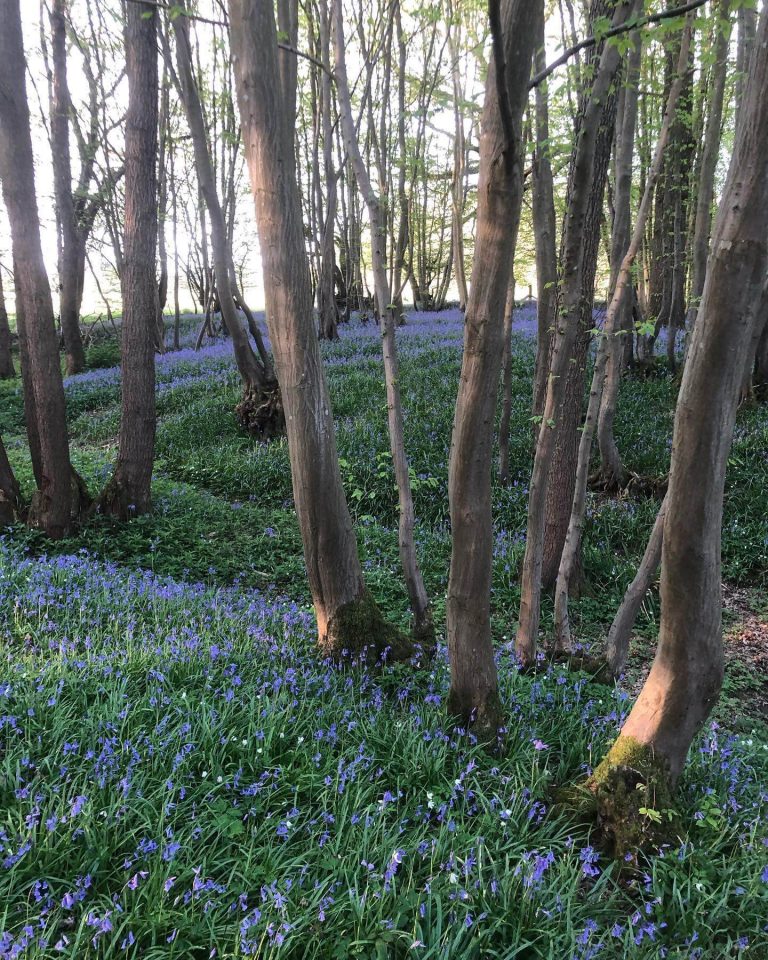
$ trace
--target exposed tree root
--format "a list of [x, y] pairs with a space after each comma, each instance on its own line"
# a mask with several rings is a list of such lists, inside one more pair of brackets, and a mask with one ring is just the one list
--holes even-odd
[[613, 475], [606, 477], [599, 469], [589, 477], [589, 487], [593, 492], [598, 493], [606, 497], [614, 497], [620, 499], [663, 499], [668, 486], [668, 476], [644, 476], [627, 470], [622, 478]]
[[285, 429], [285, 417], [279, 385], [275, 382], [263, 388], [245, 387], [242, 400], [235, 406], [235, 412], [239, 425], [256, 439], [265, 442], [283, 434]]

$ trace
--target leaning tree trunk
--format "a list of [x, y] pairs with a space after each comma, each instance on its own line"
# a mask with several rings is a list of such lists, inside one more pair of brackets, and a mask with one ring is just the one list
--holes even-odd
[[[579, 264], [575, 269], [563, 269], [558, 296], [563, 303], [578, 297], [578, 333], [567, 366], [559, 411], [556, 417], [554, 450], [546, 481], [545, 512], [542, 560], [541, 587], [547, 590], [554, 586], [567, 531], [577, 465], [580, 426], [584, 399], [586, 367], [594, 323], [593, 312], [595, 281], [602, 224], [604, 220], [604, 195], [613, 140], [617, 99], [614, 82], [604, 102], [597, 134], [591, 170], [587, 202], [578, 243]], [[569, 229], [571, 204], [577, 199], [575, 156], [574, 152], [569, 173], [561, 252], [565, 264], [565, 244]], [[593, 0], [590, 22], [594, 22], [610, 8], [604, 0]], [[588, 87], [581, 95], [575, 129], [580, 129], [589, 97]], [[554, 344], [550, 344], [550, 352], [552, 356]], [[594, 59], [600, 58], [597, 50]], [[582, 290], [577, 293], [577, 283]]]
[[495, 412], [503, 344], [503, 317], [522, 204], [522, 154], [521, 125], [536, 36], [536, 18], [543, 15], [538, 1], [534, 17], [526, 0], [491, 0], [493, 55], [487, 76], [481, 129], [476, 246], [464, 334], [462, 367], [454, 419], [449, 468], [449, 501], [452, 536], [452, 549], [446, 613], [451, 680], [448, 713], [486, 739], [495, 738], [502, 719], [490, 621], [493, 534], [491, 504], [491, 478]]
[[642, 242], [653, 197], [653, 190], [660, 174], [671, 126], [675, 117], [686, 74], [694, 19], [689, 13], [681, 43], [678, 74], [672, 84], [654, 157], [647, 179], [631, 239], [621, 262], [605, 321], [595, 363], [587, 412], [580, 435], [575, 486], [567, 534], [559, 567], [555, 593], [555, 648], [563, 652], [571, 652], [571, 640], [568, 607], [569, 592], [577, 568], [586, 506], [588, 475], [592, 444], [606, 375], [606, 369], [611, 350], [611, 343], [616, 337], [617, 321], [631, 285], [631, 272]]
[[669, 792], [680, 776], [692, 741], [717, 701], [723, 677], [721, 570], [721, 531], [725, 472], [732, 439], [741, 374], [768, 265], [768, 249], [765, 226], [768, 219], [768, 113], [768, 11], [763, 11], [743, 96], [742, 117], [715, 225], [706, 280], [677, 404], [662, 554], [660, 635], [656, 655], [647, 680], [614, 745], [588, 782], [597, 802], [599, 817], [619, 852], [647, 834], [646, 808], [662, 810], [670, 807]]
[[118, 454], [114, 473], [101, 498], [101, 511], [125, 520], [150, 511], [156, 423], [155, 383], [155, 345], [158, 309], [155, 262], [158, 225], [156, 160], [158, 136], [158, 105], [157, 10], [151, 3], [128, 3], [125, 15], [125, 47], [128, 84], [128, 105], [125, 140], [125, 201], [123, 267], [121, 274], [123, 309], [122, 332], [122, 404]]
[[11, 231], [16, 291], [16, 307], [27, 425], [38, 487], [30, 510], [29, 523], [39, 526], [52, 538], [60, 538], [69, 531], [80, 506], [69, 458], [65, 404], [51, 294], [42, 252], [34, 177], [34, 166], [25, 78], [26, 72], [19, 5], [19, 0], [0, 0], [0, 119], [0, 179]]
[[[567, 392], [568, 381], [573, 385], [572, 362], [583, 321], [584, 305], [584, 278], [589, 266], [584, 255], [585, 231], [594, 224], [594, 174], [600, 136], [607, 134], [601, 127], [610, 93], [621, 61], [620, 51], [611, 44], [605, 44], [599, 59], [591, 91], [585, 102], [572, 165], [570, 198], [562, 246], [562, 304], [559, 310], [545, 401], [530, 486], [526, 546], [521, 582], [520, 622], [516, 640], [516, 652], [525, 666], [535, 663], [539, 623], [546, 526], [549, 512], [547, 500], [553, 486], [550, 475], [558, 442], [561, 448], [559, 477], [564, 477], [567, 423], [562, 422], [566, 412], [574, 409], [574, 395]], [[632, 13], [637, 4], [630, 2], [617, 5], [613, 20], [615, 26], [621, 25]], [[583, 385], [578, 395], [580, 409]]]
[[390, 443], [399, 503], [399, 553], [413, 618], [413, 634], [416, 639], [429, 645], [435, 640], [431, 609], [418, 562], [414, 536], [415, 519], [408, 461], [406, 457], [395, 330], [396, 324], [386, 261], [386, 231], [385, 213], [373, 187], [358, 144], [347, 78], [344, 49], [342, 0], [333, 0], [333, 32], [337, 89], [342, 130], [351, 166], [369, 212], [372, 243], [371, 248], [376, 297], [381, 329]]
[[[621, 93], [617, 121], [615, 161], [615, 178], [614, 215], [611, 239], [611, 291], [615, 288], [621, 263], [631, 238], [631, 213], [632, 171], [637, 113], [642, 45], [639, 33], [633, 37], [633, 46], [628, 60], [627, 73]], [[616, 334], [610, 339], [605, 382], [598, 418], [597, 432], [601, 463], [600, 474], [607, 489], [614, 490], [623, 488], [628, 477], [615, 438], [614, 429], [615, 413], [626, 346], [622, 338], [628, 338], [631, 349], [633, 333], [632, 313], [634, 296], [631, 282], [626, 288], [615, 324]]]
[[11, 334], [5, 300], [2, 275], [2, 266], [0, 266], [0, 379], [10, 379], [15, 377], [15, 370], [13, 362], [11, 343]]
[[293, 153], [293, 125], [287, 121], [279, 79], [277, 34], [272, 7], [258, 0], [229, 0], [232, 53], [245, 150], [254, 198], [263, 261], [268, 324], [278, 375], [282, 384], [295, 507], [301, 531], [309, 584], [317, 617], [319, 644], [322, 653], [339, 658], [366, 653], [395, 660], [410, 656], [411, 643], [387, 623], [365, 587], [354, 532], [340, 476], [331, 406], [312, 314], [312, 293], [305, 247], [298, 186], [287, 158]]
[[661, 561], [663, 538], [664, 520], [666, 513], [666, 498], [659, 510], [642, 558], [635, 575], [627, 589], [609, 630], [606, 642], [606, 661], [611, 674], [614, 678], [618, 678], [624, 670], [627, 661], [632, 631], [637, 615], [659, 567]]
[[61, 327], [65, 346], [68, 375], [80, 372], [85, 368], [85, 356], [79, 325], [79, 272], [78, 268], [80, 240], [72, 189], [69, 119], [71, 108], [67, 77], [66, 32], [67, 0], [53, 0], [50, 18], [52, 37], [51, 47], [53, 72], [51, 90], [51, 142], [53, 165], [55, 200], [61, 237], [59, 270]]
[[188, 18], [178, 15], [172, 22], [176, 43], [176, 83], [186, 114], [193, 145], [196, 172], [210, 221], [213, 261], [217, 291], [223, 322], [231, 338], [238, 368], [244, 383], [244, 395], [236, 410], [240, 423], [260, 439], [267, 440], [283, 430], [284, 416], [278, 384], [260, 338], [256, 340], [261, 356], [255, 354], [237, 311], [232, 283], [233, 271], [224, 217], [218, 193], [198, 88], [193, 72], [193, 63]]
[[731, 0], [721, 0], [714, 12], [716, 20], [712, 87], [701, 159], [698, 186], [691, 266], [692, 275], [687, 318], [688, 336], [692, 331], [705, 280], [714, 194], [716, 168], [720, 150], [722, 119], [731, 28], [730, 10]]

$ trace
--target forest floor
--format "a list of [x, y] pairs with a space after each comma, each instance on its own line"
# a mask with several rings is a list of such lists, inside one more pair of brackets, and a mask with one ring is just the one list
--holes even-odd
[[[520, 309], [514, 326], [512, 484], [494, 487], [495, 546], [492, 614], [508, 728], [505, 753], [492, 758], [445, 725], [446, 657], [443, 643], [431, 668], [395, 667], [376, 674], [352, 674], [317, 659], [284, 440], [262, 447], [238, 431], [232, 412], [240, 390], [228, 342], [191, 349], [197, 321], [184, 322], [185, 349], [158, 357], [158, 432], [153, 514], [123, 526], [96, 516], [71, 540], [54, 546], [22, 528], [0, 536], [0, 957], [270, 958], [633, 958], [768, 957], [768, 520], [768, 409], [753, 406], [740, 411], [726, 485], [723, 555], [726, 681], [713, 719], [695, 745], [675, 802], [684, 830], [654, 856], [619, 865], [600, 852], [588, 827], [550, 809], [551, 786], [583, 779], [610, 742], [652, 657], [659, 612], [655, 590], [640, 611], [627, 676], [613, 687], [545, 662], [535, 676], [519, 674], [512, 653], [531, 461], [530, 422], [534, 310]], [[389, 458], [379, 340], [375, 326], [355, 322], [323, 350], [336, 418], [343, 477], [356, 524], [367, 583], [392, 620], [407, 626], [407, 602], [397, 562], [397, 504]], [[414, 315], [398, 333], [408, 449], [412, 465], [421, 563], [442, 631], [450, 541], [447, 523], [447, 458], [461, 347], [461, 316], [456, 312]], [[658, 505], [652, 498], [591, 500], [584, 547], [585, 590], [573, 605], [574, 631], [587, 647], [599, 646], [643, 549]], [[74, 462], [95, 493], [110, 473], [119, 422], [118, 344], [106, 337], [88, 351], [94, 369], [65, 381]], [[675, 383], [662, 372], [623, 383], [616, 432], [629, 468], [644, 476], [662, 477], [668, 465]], [[32, 486], [18, 382], [0, 384], [0, 421], [11, 459], [27, 494]], [[551, 629], [551, 604], [545, 600], [543, 631]]]

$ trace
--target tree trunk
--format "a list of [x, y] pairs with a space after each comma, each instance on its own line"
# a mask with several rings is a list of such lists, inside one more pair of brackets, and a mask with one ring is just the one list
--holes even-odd
[[365, 588], [354, 532], [340, 477], [332, 412], [312, 315], [312, 297], [297, 184], [286, 158], [293, 152], [293, 129], [285, 121], [279, 76], [276, 26], [271, 6], [256, 0], [229, 0], [232, 52], [244, 145], [254, 197], [263, 261], [268, 324], [278, 375], [282, 384], [295, 505], [302, 536], [307, 573], [317, 619], [320, 651], [335, 657], [370, 655], [392, 659], [408, 658], [412, 648], [405, 638], [387, 623]]
[[455, 279], [459, 297], [459, 306], [462, 311], [466, 310], [469, 295], [468, 290], [464, 258], [464, 223], [465, 189], [466, 145], [464, 123], [464, 85], [459, 64], [459, 51], [454, 40], [454, 32], [459, 33], [461, 24], [459, 19], [456, 24], [448, 27], [448, 41], [451, 70], [453, 98], [454, 128], [452, 189], [452, 249]]
[[720, 150], [722, 118], [731, 28], [730, 11], [730, 0], [721, 0], [714, 12], [716, 19], [716, 38], [713, 53], [714, 57], [712, 85], [701, 160], [691, 261], [692, 276], [687, 321], [689, 337], [695, 322], [697, 309], [704, 286], [708, 255], [715, 181], [715, 173]]
[[326, 215], [322, 233], [320, 263], [320, 271], [318, 282], [319, 334], [322, 339], [333, 340], [338, 339], [338, 313], [335, 295], [335, 256], [334, 233], [337, 204], [337, 174], [334, 168], [333, 153], [332, 80], [330, 61], [330, 30], [328, 0], [319, 0], [319, 22], [320, 44], [323, 68], [321, 78], [321, 103], [324, 169], [327, 187]]
[[606, 661], [613, 677], [618, 678], [623, 672], [627, 661], [632, 630], [640, 608], [661, 563], [666, 498], [660, 507], [640, 564], [631, 583], [628, 587], [610, 628], [606, 643]]
[[[557, 271], [556, 218], [549, 138], [548, 84], [542, 83], [535, 87], [535, 145], [532, 169], [532, 195], [531, 204], [535, 246], [537, 291], [537, 342], [532, 410], [534, 442], [539, 431], [546, 393], [547, 379], [551, 349], [551, 337], [555, 326], [557, 306]], [[546, 67], [546, 52], [544, 42], [544, 18], [540, 16], [534, 69], [537, 73]]]
[[569, 591], [577, 569], [586, 504], [588, 475], [592, 443], [606, 374], [606, 368], [611, 349], [611, 341], [616, 339], [616, 322], [626, 301], [626, 294], [630, 287], [632, 267], [641, 245], [652, 201], [654, 188], [660, 173], [672, 123], [675, 117], [687, 69], [694, 18], [689, 13], [681, 43], [678, 75], [672, 83], [653, 162], [648, 175], [632, 236], [622, 260], [616, 279], [596, 357], [587, 413], [581, 432], [575, 485], [567, 534], [559, 567], [555, 595], [555, 645], [557, 650], [571, 652], [571, 643], [568, 604]]
[[747, 77], [734, 150], [715, 225], [706, 280], [676, 409], [671, 468], [663, 536], [661, 587], [661, 622], [657, 651], [651, 671], [618, 738], [589, 782], [604, 826], [620, 854], [647, 830], [646, 807], [662, 810], [671, 805], [668, 798], [681, 773], [692, 741], [717, 701], [723, 677], [721, 570], [721, 530], [725, 471], [731, 443], [742, 369], [768, 264], [765, 224], [768, 220], [768, 101], [768, 12], [763, 11]]
[[333, 0], [333, 31], [337, 89], [342, 130], [351, 166], [368, 209], [371, 229], [372, 261], [381, 331], [390, 442], [399, 506], [399, 553], [413, 617], [413, 635], [416, 640], [429, 644], [434, 642], [434, 630], [430, 605], [417, 559], [414, 535], [415, 519], [408, 461], [405, 450], [402, 408], [400, 393], [394, 310], [386, 266], [386, 229], [384, 212], [372, 185], [358, 144], [347, 78], [344, 49], [342, 0]]
[[75, 495], [68, 446], [65, 404], [51, 294], [42, 252], [34, 177], [34, 166], [25, 78], [26, 72], [19, 5], [19, 0], [0, 0], [0, 92], [0, 181], [11, 229], [16, 291], [16, 310], [28, 432], [38, 486], [30, 513], [30, 523], [39, 526], [52, 538], [60, 538], [70, 530], [73, 517], [81, 506]]
[[21, 500], [19, 487], [8, 458], [1, 436], [0, 437], [0, 531], [5, 527], [15, 522], [21, 512]]
[[[545, 403], [530, 485], [526, 547], [521, 584], [520, 622], [516, 640], [516, 652], [525, 666], [533, 665], [536, 656], [545, 545], [550, 559], [557, 548], [547, 528], [548, 516], [557, 520], [555, 532], [562, 548], [568, 519], [561, 523], [563, 489], [570, 486], [565, 507], [566, 515], [572, 498], [573, 483], [567, 485], [565, 480], [575, 477], [576, 450], [572, 450], [583, 396], [583, 379], [576, 390], [573, 384], [579, 364], [575, 350], [580, 332], [584, 340], [585, 284], [597, 254], [587, 262], [584, 249], [588, 239], [599, 240], [599, 216], [596, 212], [597, 162], [604, 151], [598, 149], [600, 138], [610, 134], [603, 121], [621, 57], [619, 50], [611, 44], [605, 44], [599, 58], [591, 91], [583, 107], [569, 182], [570, 192], [562, 248], [562, 304], [559, 310]], [[618, 27], [633, 13], [636, 3], [623, 1], [616, 8], [612, 23]], [[561, 449], [560, 466], [556, 475], [551, 476], [557, 444]], [[575, 422], [567, 422], [566, 415], [575, 411]]]
[[188, 21], [186, 17], [178, 16], [172, 22], [176, 43], [176, 83], [185, 110], [192, 140], [197, 176], [210, 221], [213, 261], [218, 299], [224, 325], [231, 338], [238, 368], [244, 383], [244, 396], [237, 408], [238, 417], [243, 426], [260, 439], [267, 440], [283, 430], [284, 416], [278, 387], [271, 369], [261, 362], [254, 352], [237, 311], [232, 283], [232, 259], [227, 240], [226, 226], [216, 186], [215, 178], [198, 89], [193, 72], [193, 63]]
[[487, 74], [481, 131], [476, 248], [465, 327], [462, 366], [454, 420], [449, 468], [449, 501], [452, 536], [452, 551], [446, 610], [451, 677], [448, 712], [484, 738], [494, 739], [503, 718], [491, 635], [490, 610], [493, 535], [491, 505], [491, 480], [494, 422], [502, 351], [503, 319], [522, 203], [522, 144], [520, 131], [536, 37], [536, 20], [544, 14], [538, 1], [532, 17], [529, 3], [522, 0], [491, 1], [494, 54]]
[[156, 422], [155, 384], [155, 344], [158, 307], [156, 278], [157, 206], [158, 85], [157, 34], [158, 10], [149, 3], [128, 3], [125, 12], [125, 47], [128, 88], [125, 145], [125, 213], [121, 283], [123, 306], [122, 333], [122, 403], [118, 455], [114, 473], [101, 498], [101, 510], [124, 520], [151, 511], [151, 490]]
[[85, 367], [85, 357], [79, 325], [78, 252], [80, 241], [72, 192], [72, 178], [69, 136], [69, 117], [71, 108], [67, 77], [66, 30], [67, 0], [53, 0], [51, 16], [53, 79], [51, 89], [51, 141], [57, 218], [61, 235], [59, 271], [61, 325], [65, 347], [68, 374], [80, 373]]
[[[622, 261], [631, 238], [631, 215], [632, 171], [637, 113], [642, 46], [640, 36], [636, 33], [628, 61], [627, 74], [621, 91], [616, 134], [614, 215], [611, 239], [611, 291], [615, 288]], [[633, 335], [632, 311], [633, 305], [633, 291], [631, 281], [627, 286], [615, 323], [616, 335], [610, 338], [604, 390], [600, 405], [597, 432], [601, 463], [600, 473], [607, 490], [623, 489], [627, 479], [627, 472], [623, 464], [614, 435], [615, 412], [627, 340], [631, 347]]]
[[4, 293], [2, 273], [2, 268], [0, 265], [0, 379], [10, 379], [15, 377], [15, 371], [12, 354], [11, 343], [11, 335]]
[[514, 267], [513, 263], [511, 270], [504, 312], [503, 333], [502, 378], [502, 410], [499, 428], [499, 482], [503, 485], [508, 485], [510, 480], [510, 429], [512, 405], [512, 355], [511, 342], [515, 303], [515, 290]]

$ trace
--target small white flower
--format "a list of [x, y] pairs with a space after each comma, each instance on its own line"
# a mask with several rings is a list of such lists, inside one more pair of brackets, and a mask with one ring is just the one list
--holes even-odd
[[203, 771], [202, 774], [202, 778], [207, 778], [208, 774], [208, 771]]
[[222, 776], [218, 776], [217, 779], [217, 783], [221, 783], [223, 779]]
[[449, 875], [449, 882], [455, 885], [458, 881], [458, 877], [456, 873], [452, 871]]
[[186, 699], [187, 696], [186, 691], [183, 691], [181, 695], [182, 700], [183, 699]]
[[304, 736], [299, 736], [297, 742], [298, 744], [302, 744], [304, 742], [305, 738]]
[[248, 742], [247, 739], [242, 739], [241, 741], [241, 745], [246, 746], [247, 746]]

